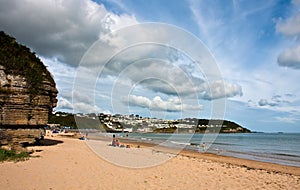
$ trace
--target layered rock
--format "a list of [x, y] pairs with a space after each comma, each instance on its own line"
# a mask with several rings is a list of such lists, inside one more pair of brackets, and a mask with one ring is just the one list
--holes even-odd
[[3, 32], [0, 32], [0, 128], [38, 128], [46, 125], [53, 108], [56, 106], [57, 101], [56, 97], [58, 92], [56, 88], [56, 85], [50, 73], [40, 60], [28, 48], [17, 43], [14, 38], [10, 37]]

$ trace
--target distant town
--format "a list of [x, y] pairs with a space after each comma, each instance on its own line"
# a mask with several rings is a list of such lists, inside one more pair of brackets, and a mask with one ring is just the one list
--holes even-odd
[[110, 132], [119, 133], [117, 132], [130, 133], [134, 132], [141, 133], [172, 133], [176, 132], [181, 133], [219, 133], [246, 133], [251, 132], [249, 129], [245, 128], [234, 122], [226, 120], [213, 119], [213, 120], [193, 118], [188, 118], [173, 120], [168, 120], [155, 118], [143, 117], [139, 115], [131, 114], [132, 115], [113, 114], [115, 115], [102, 113], [96, 114], [97, 113], [83, 114], [81, 113], [75, 114], [60, 112], [56, 112], [58, 113], [53, 114], [49, 121], [49, 126], [67, 126], [74, 129], [76, 128], [81, 129], [95, 129], [102, 130], [106, 132]]

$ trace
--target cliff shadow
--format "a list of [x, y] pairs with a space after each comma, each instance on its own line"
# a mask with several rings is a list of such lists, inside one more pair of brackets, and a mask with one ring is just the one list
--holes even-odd
[[45, 139], [47, 138], [43, 139], [39, 140], [40, 141], [36, 144], [39, 146], [52, 146], [63, 143], [65, 141], [50, 139]]

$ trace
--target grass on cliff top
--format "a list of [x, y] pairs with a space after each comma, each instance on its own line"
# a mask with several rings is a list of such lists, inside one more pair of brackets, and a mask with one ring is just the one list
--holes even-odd
[[20, 161], [24, 161], [28, 159], [29, 159], [30, 155], [28, 152], [24, 152], [16, 153], [16, 151], [12, 150], [8, 150], [1, 148], [0, 149], [0, 162], [7, 161], [16, 161], [14, 162]]

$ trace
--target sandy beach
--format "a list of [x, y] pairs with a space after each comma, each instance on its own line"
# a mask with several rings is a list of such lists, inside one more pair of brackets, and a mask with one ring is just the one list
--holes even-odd
[[123, 148], [108, 146], [107, 141], [101, 141], [89, 140], [85, 141], [64, 137], [50, 137], [50, 141], [54, 144], [50, 146], [45, 146], [29, 147], [37, 151], [32, 155], [37, 156], [23, 162], [6, 162], [0, 163], [0, 185], [1, 189], [24, 189], [28, 190], [39, 189], [55, 189], [59, 190], [64, 189], [273, 189], [300, 189], [300, 168], [253, 161], [229, 157], [219, 156], [215, 155], [184, 151], [177, 155], [167, 151], [162, 150], [156, 151], [152, 147], [142, 146], [138, 149], [136, 144], [131, 144], [131, 148]]

